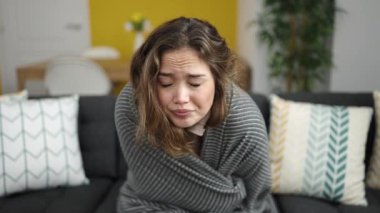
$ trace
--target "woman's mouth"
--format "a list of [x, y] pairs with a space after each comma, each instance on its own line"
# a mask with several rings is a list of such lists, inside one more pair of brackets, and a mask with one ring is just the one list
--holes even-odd
[[172, 113], [177, 117], [184, 118], [190, 115], [192, 111], [191, 110], [179, 109], [177, 110], [173, 110]]

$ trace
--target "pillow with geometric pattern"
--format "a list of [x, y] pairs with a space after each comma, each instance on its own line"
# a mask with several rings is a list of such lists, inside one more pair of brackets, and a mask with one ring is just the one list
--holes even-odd
[[368, 170], [366, 184], [370, 187], [376, 189], [380, 189], [380, 91], [374, 91], [373, 95], [374, 99], [375, 114], [376, 120], [376, 132], [375, 141]]
[[366, 206], [364, 179], [365, 170], [364, 161], [366, 140], [373, 108], [367, 107], [339, 106], [332, 106], [291, 101], [282, 99], [275, 95], [271, 95], [271, 111], [269, 140], [272, 177], [272, 192], [277, 193], [283, 193], [304, 195], [316, 197], [336, 202], [354, 205], [361, 205]]
[[27, 100], [28, 98], [28, 91], [26, 90], [24, 90], [16, 93], [15, 93], [0, 95], [0, 102], [19, 101]]
[[76, 96], [58, 98], [4, 102], [0, 102], [0, 196], [8, 195], [13, 193], [31, 190], [42, 189], [65, 185], [70, 186], [85, 184], [89, 182], [84, 173], [78, 139], [77, 130], [78, 104], [79, 97]]

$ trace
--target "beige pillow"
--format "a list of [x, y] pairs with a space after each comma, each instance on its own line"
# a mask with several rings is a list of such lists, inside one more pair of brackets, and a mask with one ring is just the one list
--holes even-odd
[[380, 189], [380, 91], [375, 91], [373, 94], [374, 100], [376, 123], [376, 133], [374, 146], [373, 151], [371, 158], [367, 175], [367, 185], [372, 188], [379, 189]]
[[369, 107], [333, 106], [287, 101], [274, 95], [271, 98], [270, 139], [270, 152], [273, 182], [271, 190], [275, 193], [281, 193], [305, 195], [353, 205], [366, 205], [364, 179], [365, 170], [364, 161], [366, 140], [373, 109]]

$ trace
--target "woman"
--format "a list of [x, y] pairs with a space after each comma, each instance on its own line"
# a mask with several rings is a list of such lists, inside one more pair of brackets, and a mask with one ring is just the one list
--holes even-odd
[[134, 55], [131, 66], [131, 83], [125, 87], [119, 96], [116, 105], [115, 119], [121, 145], [128, 167], [127, 180], [121, 188], [118, 203], [118, 212], [276, 212], [270, 193], [271, 184], [269, 163], [267, 149], [267, 134], [262, 117], [257, 107], [249, 96], [232, 83], [234, 59], [224, 40], [213, 26], [206, 22], [198, 19], [181, 17], [165, 23], [152, 32], [140, 49]]

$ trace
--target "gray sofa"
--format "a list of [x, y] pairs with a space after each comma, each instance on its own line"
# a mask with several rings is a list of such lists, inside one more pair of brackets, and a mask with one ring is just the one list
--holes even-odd
[[[90, 184], [76, 187], [64, 187], [20, 193], [0, 198], [0, 213], [40, 213], [44, 212], [49, 213], [88, 213], [93, 212], [97, 213], [116, 212], [115, 205], [119, 189], [125, 178], [127, 168], [121, 153], [114, 123], [114, 108], [116, 97], [110, 96], [102, 96], [98, 97], [80, 97], [79, 122], [79, 138], [86, 175], [90, 180]], [[323, 200], [303, 196], [287, 195], [274, 195], [277, 204], [280, 212], [289, 213], [324, 212], [322, 213], [337, 212], [341, 212], [380, 213], [380, 190], [367, 189], [366, 194], [369, 203], [369, 207], [361, 207], [344, 205], [330, 202]], [[369, 106], [373, 106], [372, 94], [368, 93], [355, 94], [341, 93], [307, 94], [284, 94], [279, 96], [289, 99], [299, 101], [307, 101], [317, 103], [346, 105]], [[252, 94], [252, 97], [256, 102], [261, 110], [268, 126], [270, 107], [267, 97], [259, 94]], [[375, 131], [375, 124], [372, 120], [371, 129], [368, 135], [367, 152], [365, 163], [368, 164]]]

